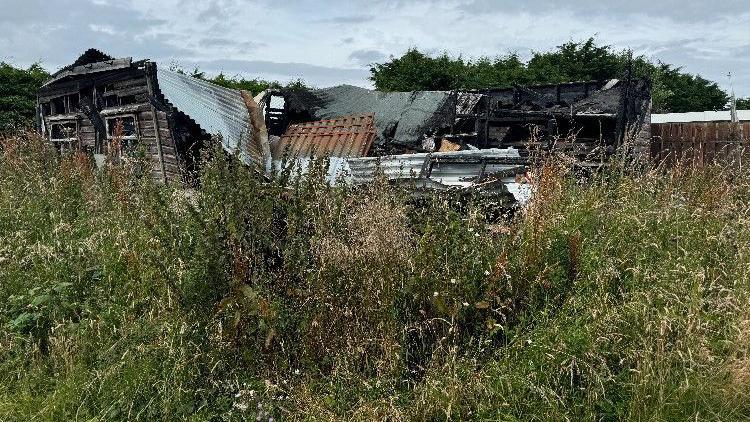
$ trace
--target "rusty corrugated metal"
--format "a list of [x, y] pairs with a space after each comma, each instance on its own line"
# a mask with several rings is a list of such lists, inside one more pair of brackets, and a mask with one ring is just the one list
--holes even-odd
[[346, 159], [366, 156], [370, 149], [376, 134], [373, 114], [365, 114], [340, 117], [335, 119], [316, 121], [290, 125], [282, 137], [272, 145], [272, 155], [278, 166], [285, 157], [294, 160], [301, 169], [305, 169], [313, 157], [330, 157], [329, 172], [329, 180], [335, 181], [345, 168]]
[[374, 122], [374, 114], [347, 116], [329, 120], [324, 120], [290, 125], [280, 140], [274, 145], [273, 156], [280, 157], [287, 152], [291, 155], [298, 157], [324, 156], [339, 157], [361, 157], [366, 155], [370, 148], [375, 135]]

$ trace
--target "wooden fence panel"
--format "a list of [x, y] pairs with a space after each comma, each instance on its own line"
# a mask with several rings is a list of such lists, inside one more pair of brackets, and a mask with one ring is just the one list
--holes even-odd
[[679, 162], [693, 163], [702, 166], [718, 160], [731, 160], [737, 158], [741, 152], [744, 156], [750, 145], [750, 121], [741, 123], [734, 128], [730, 122], [661, 123], [652, 124], [651, 158], [657, 164], [672, 166]]

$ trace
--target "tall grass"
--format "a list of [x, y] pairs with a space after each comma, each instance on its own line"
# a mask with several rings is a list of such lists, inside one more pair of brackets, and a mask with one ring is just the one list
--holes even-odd
[[0, 420], [489, 420], [746, 420], [750, 415], [750, 210], [750, 177], [731, 167], [685, 168], [634, 175], [616, 168], [583, 183], [552, 161], [536, 171], [536, 200], [507, 220], [486, 220], [483, 204], [455, 205], [451, 198], [435, 197], [416, 205], [382, 182], [360, 189], [333, 188], [322, 182], [325, 168], [316, 168], [310, 176], [265, 182], [234, 160], [215, 150], [207, 150], [199, 188], [187, 191], [134, 176], [137, 163], [97, 170], [85, 154], [60, 156], [31, 135], [2, 140], [0, 155]]

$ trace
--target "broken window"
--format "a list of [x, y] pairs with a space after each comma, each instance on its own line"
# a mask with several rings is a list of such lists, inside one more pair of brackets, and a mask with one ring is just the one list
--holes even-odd
[[136, 96], [134, 95], [128, 95], [120, 97], [120, 104], [121, 106], [135, 104], [136, 102]]
[[119, 105], [119, 98], [118, 96], [113, 94], [114, 95], [107, 95], [103, 97], [103, 106], [106, 108], [118, 107]]
[[111, 117], [106, 119], [108, 138], [112, 139], [118, 137], [124, 140], [130, 140], [138, 138], [135, 116], [119, 116], [115, 117]]
[[50, 140], [54, 142], [68, 142], [76, 140], [77, 136], [78, 126], [77, 122], [73, 121], [68, 121], [66, 122], [58, 122], [50, 124]]
[[77, 93], [51, 99], [48, 105], [49, 109], [49, 113], [45, 113], [45, 115], [58, 115], [74, 113], [80, 111], [80, 95]]
[[80, 112], [80, 97], [78, 93], [75, 94], [71, 94], [66, 96], [65, 101], [66, 99], [66, 112], [69, 113]]
[[63, 97], [56, 97], [58, 98], [53, 98], [50, 102], [51, 107], [51, 111], [50, 115], [57, 115], [64, 114], [66, 113], [65, 108], [65, 98]]
[[51, 114], [51, 104], [49, 103], [42, 103], [41, 105], [42, 115], [45, 116], [50, 116]]

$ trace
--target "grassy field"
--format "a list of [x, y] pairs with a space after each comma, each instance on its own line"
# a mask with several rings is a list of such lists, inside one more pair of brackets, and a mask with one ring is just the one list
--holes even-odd
[[315, 174], [302, 180], [261, 183], [248, 169], [218, 154], [207, 152], [201, 187], [188, 193], [133, 176], [137, 164], [97, 171], [83, 154], [61, 158], [34, 137], [19, 137], [0, 143], [0, 421], [55, 420], [499, 420], [503, 421], [590, 420], [748, 420], [750, 413], [750, 176], [740, 168], [681, 169], [635, 175], [616, 167], [583, 184], [560, 165], [549, 164], [535, 172], [536, 198], [525, 210], [504, 221], [486, 221], [480, 205], [457, 206], [448, 199], [434, 198], [417, 208], [382, 184], [355, 191], [329, 188]]

